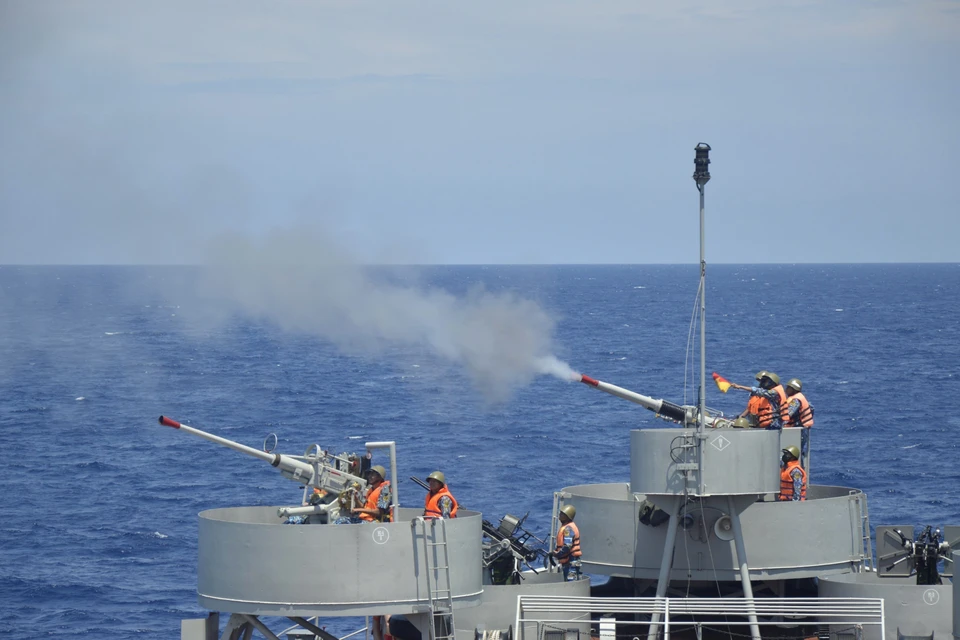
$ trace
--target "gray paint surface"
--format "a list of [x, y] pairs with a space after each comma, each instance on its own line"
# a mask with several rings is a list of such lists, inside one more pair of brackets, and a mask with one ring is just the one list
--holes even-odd
[[[954, 588], [952, 593], [953, 597], [953, 634], [955, 639], [960, 640], [960, 589]], [[953, 551], [952, 555], [954, 570], [954, 580], [956, 580], [956, 576], [960, 574], [956, 569], [957, 565], [957, 562], [960, 562], [960, 551]]]
[[[737, 499], [752, 579], [772, 578], [777, 579], [808, 577], [860, 570], [863, 543], [859, 529], [863, 496], [860, 492], [843, 487], [814, 486], [808, 489], [808, 500], [800, 502], [755, 501], [749, 497]], [[639, 522], [640, 503], [646, 496], [632, 494], [625, 483], [566, 487], [562, 491], [570, 496], [563, 501], [577, 508], [576, 521], [581, 534], [582, 562], [587, 573], [654, 580], [658, 574], [668, 524], [647, 527]], [[725, 497], [696, 499], [683, 507], [689, 526], [678, 531], [671, 580], [687, 581], [739, 580], [739, 573], [733, 541], [721, 539], [714, 530], [717, 520], [728, 513]]]
[[[936, 638], [948, 638], [956, 622], [953, 613], [955, 594], [952, 584], [934, 585], [916, 585], [916, 577], [881, 577], [872, 572], [849, 574], [820, 578], [818, 592], [821, 597], [883, 598], [884, 602], [884, 618], [886, 625], [885, 640], [897, 640], [899, 630], [902, 635], [929, 635], [933, 633]], [[864, 626], [864, 640], [880, 640], [879, 629]]]
[[[410, 613], [424, 610], [429, 603], [423, 540], [410, 521], [423, 510], [399, 509], [397, 522], [348, 525], [285, 525], [276, 514], [277, 507], [240, 507], [204, 511], [200, 514], [198, 578], [198, 602], [209, 610], [260, 615], [338, 616]], [[478, 512], [462, 511], [456, 519], [446, 521], [454, 608], [479, 605], [482, 588], [481, 555], [481, 516]], [[443, 563], [433, 560], [431, 566]]]
[[[521, 595], [548, 595], [568, 597], [589, 597], [591, 584], [588, 578], [577, 581], [564, 582], [560, 573], [549, 573], [542, 571], [537, 574], [528, 571], [523, 573], [523, 579], [519, 585], [484, 585], [481, 607], [456, 612], [456, 625], [459, 633], [465, 630], [469, 631], [471, 639], [473, 631], [478, 625], [483, 624], [487, 630], [506, 629], [515, 624], [517, 612], [517, 598]], [[540, 619], [558, 619], [570, 616], [566, 613], [557, 611], [538, 614]], [[583, 632], [588, 631], [588, 625], [579, 625], [571, 624], [564, 627], [578, 628]]]
[[[733, 495], [779, 493], [780, 459], [780, 435], [778, 431], [757, 429], [707, 429], [701, 451], [704, 495]], [[631, 431], [631, 468], [630, 483], [633, 492], [648, 495], [677, 495], [697, 493], [697, 468], [684, 472], [684, 465], [696, 463], [696, 448], [682, 448], [697, 439], [692, 429], [642, 429]]]

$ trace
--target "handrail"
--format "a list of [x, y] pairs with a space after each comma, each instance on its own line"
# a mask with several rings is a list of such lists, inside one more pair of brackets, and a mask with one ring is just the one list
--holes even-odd
[[[541, 637], [541, 625], [569, 623], [571, 618], [556, 618], [562, 615], [595, 613], [620, 614], [658, 614], [662, 617], [656, 621], [643, 621], [638, 623], [663, 627], [665, 637], [669, 637], [671, 617], [694, 615], [700, 616], [696, 623], [730, 626], [743, 626], [751, 624], [745, 617], [754, 612], [769, 619], [758, 621], [760, 625], [778, 625], [783, 623], [776, 616], [816, 616], [820, 622], [830, 624], [879, 625], [882, 638], [885, 631], [883, 599], [879, 598], [603, 598], [520, 595], [518, 599], [516, 620], [514, 628], [517, 640], [524, 640], [525, 625], [536, 625], [537, 638]], [[555, 614], [549, 619], [528, 617], [538, 613]], [[637, 621], [617, 621], [616, 624], [637, 624]], [[745, 616], [743, 620], [729, 619], [730, 615]]]

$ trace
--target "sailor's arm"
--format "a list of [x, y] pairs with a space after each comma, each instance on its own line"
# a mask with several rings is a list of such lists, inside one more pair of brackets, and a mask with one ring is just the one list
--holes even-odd
[[561, 539], [561, 546], [553, 552], [556, 558], [563, 558], [569, 556], [572, 551], [572, 547], [574, 540], [574, 536], [572, 530], [568, 527], [563, 531], [563, 535]]
[[800, 501], [802, 497], [802, 492], [803, 474], [801, 470], [796, 468], [791, 471], [790, 475], [793, 481], [793, 488], [792, 501]]
[[799, 400], [795, 399], [791, 399], [788, 404], [787, 413], [789, 419], [792, 420], [796, 417], [800, 409], [801, 405]]
[[764, 389], [760, 387], [751, 387], [750, 390], [752, 395], [758, 396], [764, 398], [768, 400], [776, 400], [779, 402], [780, 395], [774, 390], [772, 389]]

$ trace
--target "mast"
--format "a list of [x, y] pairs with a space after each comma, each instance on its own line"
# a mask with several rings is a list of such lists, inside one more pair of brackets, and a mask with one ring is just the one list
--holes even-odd
[[705, 419], [706, 413], [705, 408], [706, 372], [705, 359], [705, 273], [706, 269], [705, 254], [705, 207], [704, 203], [705, 187], [710, 178], [708, 166], [710, 162], [709, 157], [710, 145], [700, 142], [695, 148], [695, 171], [692, 177], [695, 181], [700, 195], [700, 351], [700, 383], [698, 409], [699, 413], [697, 429], [698, 473], [698, 494], [702, 496], [704, 492], [703, 477], [703, 458], [701, 449], [704, 438]]

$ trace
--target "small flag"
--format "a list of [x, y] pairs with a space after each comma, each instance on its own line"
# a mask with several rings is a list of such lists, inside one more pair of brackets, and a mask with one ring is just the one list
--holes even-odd
[[717, 373], [713, 372], [712, 376], [721, 392], [726, 393], [729, 389], [731, 387], [731, 383]]

